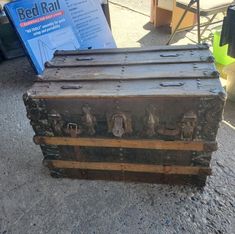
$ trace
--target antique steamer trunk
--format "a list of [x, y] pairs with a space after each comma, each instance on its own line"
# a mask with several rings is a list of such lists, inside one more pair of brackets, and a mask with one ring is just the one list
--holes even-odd
[[210, 163], [212, 154], [217, 148], [216, 138], [217, 132], [222, 116], [226, 96], [219, 80], [219, 74], [216, 70], [207, 45], [195, 45], [191, 46], [179, 46], [144, 48], [77, 51], [60, 51], [56, 52], [54, 59], [46, 64], [46, 69], [41, 80], [37, 81], [24, 97], [28, 117], [35, 132], [34, 142], [40, 145], [44, 156], [44, 163], [50, 170], [52, 177], [72, 177], [86, 179], [100, 179], [151, 182], [170, 183], [192, 183], [201, 185], [205, 183], [207, 176], [211, 174]]

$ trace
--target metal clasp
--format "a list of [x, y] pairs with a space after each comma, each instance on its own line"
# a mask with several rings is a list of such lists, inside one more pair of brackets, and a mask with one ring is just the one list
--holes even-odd
[[108, 126], [109, 132], [113, 134], [115, 136], [120, 138], [125, 134], [131, 134], [133, 130], [132, 129], [132, 123], [130, 115], [125, 113], [120, 112], [110, 115], [106, 116], [108, 117]]
[[67, 126], [66, 131], [69, 135], [70, 134], [71, 137], [77, 137], [78, 134], [79, 136], [80, 132], [77, 124], [73, 123], [68, 123]]
[[122, 137], [125, 132], [126, 124], [127, 126], [126, 122], [126, 118], [124, 114], [117, 114], [112, 117], [113, 123], [113, 127], [112, 132], [114, 136], [118, 137]]

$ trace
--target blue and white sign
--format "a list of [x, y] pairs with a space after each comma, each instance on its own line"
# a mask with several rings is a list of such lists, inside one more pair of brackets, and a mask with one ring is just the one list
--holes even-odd
[[16, 0], [5, 5], [5, 10], [16, 29], [21, 39], [38, 74], [43, 72], [45, 62], [53, 58], [53, 53], [57, 50], [97, 49], [102, 48], [115, 48], [116, 45], [104, 15], [100, 4], [100, 0], [20, 0]]

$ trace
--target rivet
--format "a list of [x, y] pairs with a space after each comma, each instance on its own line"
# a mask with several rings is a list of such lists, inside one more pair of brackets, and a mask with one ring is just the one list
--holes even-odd
[[207, 62], [214, 62], [215, 60], [213, 56], [209, 56], [207, 59]]
[[219, 78], [220, 77], [220, 73], [217, 71], [213, 71], [211, 74], [211, 76], [215, 78]]

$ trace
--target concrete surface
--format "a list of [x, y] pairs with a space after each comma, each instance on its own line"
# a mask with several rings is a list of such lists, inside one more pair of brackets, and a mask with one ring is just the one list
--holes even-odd
[[[153, 233], [234, 233], [235, 227], [235, 141], [235, 104], [229, 102], [226, 107], [225, 120], [221, 125], [218, 136], [219, 150], [214, 154], [212, 162], [213, 175], [209, 179], [203, 191], [192, 187], [113, 182], [60, 179], [54, 179], [49, 176], [47, 169], [41, 165], [42, 155], [39, 148], [32, 143], [33, 132], [27, 118], [22, 100], [22, 94], [31, 86], [34, 74], [26, 58], [22, 58], [0, 64], [0, 233], [4, 234], [11, 233], [28, 234], [35, 233], [102, 233], [128, 233], [132, 234]], [[111, 10], [114, 36], [119, 46], [141, 46], [163, 44], [169, 35], [163, 31], [153, 29], [146, 15], [131, 11], [126, 8], [111, 4]], [[138, 0], [123, 1], [129, 8], [134, 7]], [[145, 1], [141, 1], [143, 9], [147, 9]], [[187, 38], [177, 42], [187, 44]], [[138, 10], [142, 8], [138, 5]]]

